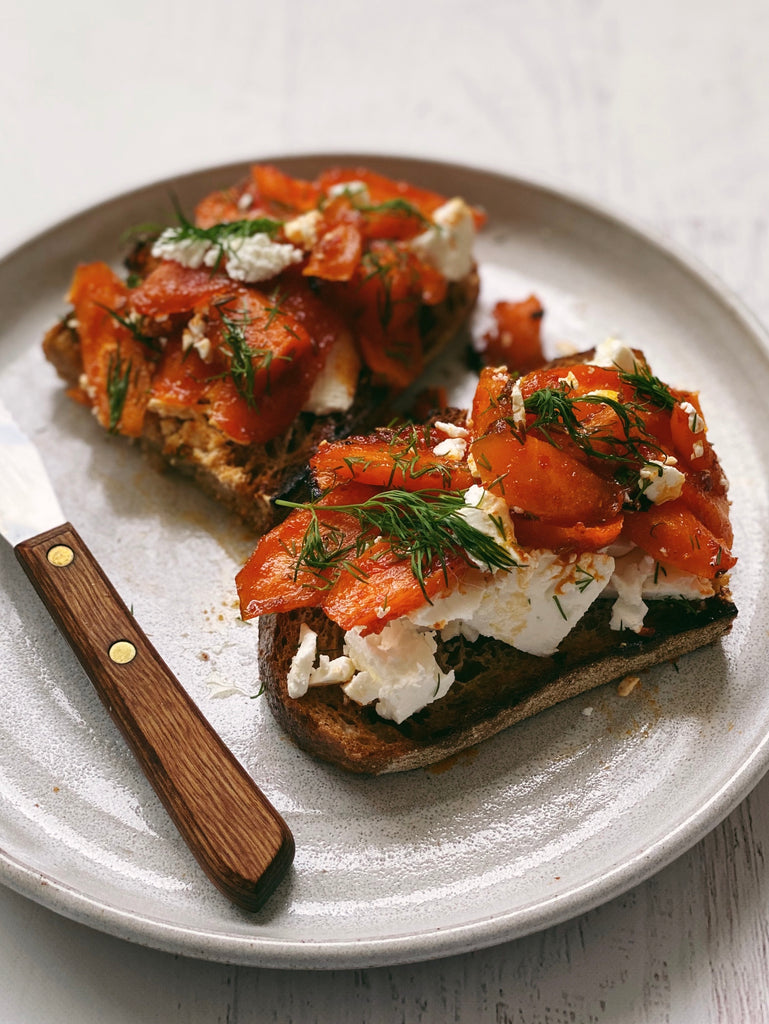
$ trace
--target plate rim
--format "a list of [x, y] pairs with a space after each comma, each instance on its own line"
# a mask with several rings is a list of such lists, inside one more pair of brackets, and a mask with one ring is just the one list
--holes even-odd
[[[601, 878], [595, 878], [521, 908], [443, 928], [381, 938], [326, 940], [318, 943], [265, 936], [225, 935], [178, 925], [141, 913], [133, 913], [80, 891], [24, 863], [0, 848], [0, 883], [63, 916], [125, 940], [195, 958], [243, 965], [293, 969], [342, 969], [426, 961], [482, 949], [551, 927], [616, 898], [653, 875], [690, 849], [721, 822], [753, 789], [769, 767], [769, 727], [737, 770], [703, 804], [654, 842]], [[769, 332], [741, 298], [710, 268], [663, 233], [605, 204], [554, 184], [469, 162], [386, 152], [296, 151], [197, 167], [120, 190], [56, 220], [0, 254], [0, 275], [11, 261], [83, 218], [97, 216], [100, 210], [203, 175], [221, 175], [227, 181], [254, 163], [316, 163], [353, 162], [366, 166], [388, 163], [402, 165], [405, 178], [409, 167], [438, 168], [491, 178], [511, 187], [533, 191], [552, 201], [564, 202], [582, 214], [596, 218], [654, 251], [655, 255], [674, 262], [739, 323], [765, 357], [769, 359]]]

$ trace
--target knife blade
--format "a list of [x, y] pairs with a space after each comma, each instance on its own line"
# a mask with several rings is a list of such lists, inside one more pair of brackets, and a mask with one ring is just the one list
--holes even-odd
[[295, 841], [287, 824], [219, 737], [158, 654], [73, 526], [67, 522], [38, 451], [0, 402], [0, 533], [8, 540], [29, 579], [77, 657], [187, 845], [212, 883], [239, 908], [252, 912], [261, 908], [292, 865]]

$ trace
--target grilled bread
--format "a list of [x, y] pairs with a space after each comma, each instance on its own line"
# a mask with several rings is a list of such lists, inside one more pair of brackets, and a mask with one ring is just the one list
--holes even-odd
[[[708, 439], [697, 394], [671, 389], [653, 376], [641, 352], [613, 345], [556, 362], [518, 378], [499, 367], [483, 370], [470, 415], [453, 411], [421, 428], [384, 431], [320, 447], [311, 464], [323, 498], [294, 512], [262, 540], [237, 579], [244, 619], [259, 616], [259, 675], [274, 717], [304, 751], [353, 772], [377, 774], [412, 769], [444, 759], [545, 708], [593, 688], [686, 654], [727, 634], [736, 615], [725, 575], [734, 564], [726, 478]], [[449, 524], [442, 534], [429, 523]]]
[[465, 323], [478, 297], [478, 277], [472, 255], [472, 237], [483, 216], [463, 203], [359, 168], [331, 168], [312, 183], [287, 177], [276, 168], [259, 165], [247, 180], [201, 200], [193, 219], [137, 243], [129, 257], [127, 283], [102, 263], [78, 267], [69, 293], [73, 308], [44, 338], [44, 351], [75, 399], [90, 407], [105, 430], [131, 437], [163, 464], [190, 474], [201, 487], [261, 533], [276, 521], [275, 497], [300, 494], [308, 460], [320, 442], [370, 428], [389, 415], [389, 403], [415, 379]]
[[454, 668], [456, 679], [447, 694], [399, 724], [380, 717], [372, 706], [363, 706], [348, 698], [339, 686], [312, 687], [301, 699], [288, 696], [286, 679], [298, 645], [300, 625], [303, 621], [318, 633], [318, 648], [332, 659], [343, 655], [344, 631], [317, 609], [266, 615], [259, 620], [259, 676], [272, 714], [292, 740], [307, 753], [352, 772], [376, 775], [428, 766], [475, 745], [519, 721], [598, 686], [636, 674], [656, 664], [673, 661], [720, 638], [730, 630], [737, 611], [725, 586], [713, 597], [698, 602], [664, 601], [651, 603], [644, 635], [609, 630], [611, 602], [598, 600], [551, 657], [541, 658], [519, 651], [505, 643], [483, 636], [472, 642], [460, 635], [444, 642], [438, 637], [436, 659], [444, 672]]

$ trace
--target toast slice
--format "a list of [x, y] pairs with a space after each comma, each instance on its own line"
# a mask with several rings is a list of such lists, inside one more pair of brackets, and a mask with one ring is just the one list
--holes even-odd
[[[191, 221], [139, 241], [127, 259], [127, 284], [102, 263], [77, 269], [69, 295], [74, 309], [46, 334], [42, 348], [75, 399], [90, 407], [104, 428], [133, 438], [158, 464], [180, 470], [260, 533], [277, 521], [275, 497], [297, 497], [305, 491], [307, 461], [320, 443], [369, 429], [390, 416], [390, 405], [463, 327], [476, 303], [480, 283], [472, 255], [472, 237], [483, 216], [463, 203], [359, 168], [330, 168], [311, 183], [288, 177], [274, 167], [256, 165], [249, 178], [201, 200]], [[313, 397], [322, 377], [332, 396]]]
[[[287, 429], [265, 443], [238, 444], [199, 416], [158, 414], [149, 410], [144, 417], [142, 433], [136, 440], [160, 469], [169, 468], [191, 478], [200, 489], [232, 511], [258, 533], [264, 533], [281, 515], [274, 502], [278, 498], [298, 500], [309, 493], [307, 463], [322, 441], [334, 441], [353, 433], [364, 432], [389, 419], [392, 403], [398, 392], [376, 381], [366, 369], [361, 372], [352, 406], [347, 411], [320, 415], [302, 411]], [[431, 324], [423, 338], [425, 364], [430, 364], [464, 327], [476, 303], [479, 289], [478, 271], [474, 268], [462, 282], [450, 283], [445, 301], [431, 309]], [[70, 391], [77, 391], [84, 372], [80, 337], [69, 315], [47, 331], [43, 341], [44, 353]]]
[[697, 602], [672, 600], [652, 602], [646, 621], [650, 633], [615, 632], [609, 629], [610, 601], [598, 600], [550, 658], [529, 655], [499, 641], [482, 636], [472, 643], [462, 636], [439, 642], [436, 659], [443, 670], [455, 669], [456, 680], [446, 695], [399, 724], [380, 717], [371, 706], [361, 706], [347, 697], [339, 686], [313, 687], [300, 700], [289, 697], [286, 680], [303, 621], [318, 633], [318, 649], [333, 659], [343, 654], [343, 630], [316, 608], [263, 616], [259, 621], [258, 659], [261, 683], [274, 718], [298, 746], [311, 755], [354, 773], [377, 775], [428, 766], [475, 745], [522, 720], [581, 693], [664, 662], [672, 662], [702, 646], [715, 642], [729, 631], [738, 612], [725, 587], [716, 596]]
[[237, 577], [243, 618], [259, 617], [259, 676], [274, 718], [304, 751], [352, 772], [378, 774], [427, 766], [476, 744], [514, 723], [595, 687], [684, 655], [727, 634], [737, 613], [725, 575], [734, 564], [726, 478], [709, 441], [697, 394], [672, 389], [653, 375], [641, 352], [610, 342], [594, 351], [552, 363], [520, 378], [499, 367], [483, 370], [470, 415], [453, 411], [409, 433], [385, 431], [319, 448], [311, 464], [323, 498], [294, 512], [262, 541]]

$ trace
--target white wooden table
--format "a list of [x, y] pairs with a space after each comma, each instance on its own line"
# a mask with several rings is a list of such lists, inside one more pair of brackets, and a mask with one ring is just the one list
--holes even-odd
[[[647, 0], [642, 4], [613, 0], [489, 0], [484, 3], [394, 0], [389, 5], [333, 0], [324, 3], [245, 0], [108, 3], [42, 1], [5, 7], [0, 19], [0, 96], [4, 125], [0, 246], [4, 250], [51, 221], [124, 188], [189, 168], [277, 153], [346, 150], [399, 153], [465, 161], [552, 183], [604, 203], [669, 235], [718, 273], [764, 321], [769, 321], [769, 9], [766, 0]], [[730, 817], [674, 864], [621, 898], [562, 926], [492, 949], [431, 963], [326, 974], [239, 968], [193, 961], [134, 946], [63, 919], [8, 890], [0, 889], [0, 1020], [5, 1024], [201, 1024], [401, 1022], [583, 1022], [700, 1024], [769, 1021], [769, 779], [765, 779]]]

